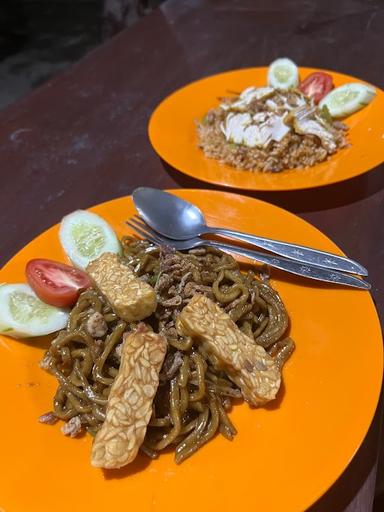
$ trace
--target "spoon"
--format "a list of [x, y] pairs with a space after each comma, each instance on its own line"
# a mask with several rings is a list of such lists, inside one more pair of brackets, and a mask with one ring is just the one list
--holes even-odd
[[345, 257], [299, 245], [274, 240], [228, 229], [208, 226], [201, 210], [190, 202], [158, 189], [146, 187], [138, 187], [132, 194], [135, 207], [144, 221], [157, 232], [168, 238], [175, 240], [186, 240], [206, 234], [212, 234], [221, 235], [252, 244], [257, 247], [267, 250], [290, 259], [323, 267], [366, 276], [368, 273], [366, 269], [358, 263]]

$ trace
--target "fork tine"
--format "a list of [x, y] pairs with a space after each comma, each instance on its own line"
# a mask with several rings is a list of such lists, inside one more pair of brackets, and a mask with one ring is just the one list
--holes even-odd
[[130, 219], [131, 223], [136, 226], [147, 231], [152, 234], [152, 235], [157, 237], [162, 240], [165, 240], [166, 237], [165, 237], [159, 233], [147, 224], [144, 220], [139, 217], [136, 218], [134, 217]]
[[139, 232], [140, 230], [140, 235], [143, 236], [147, 236], [147, 234], [144, 229], [144, 227], [138, 226], [130, 220], [125, 222], [127, 223], [126, 224], [136, 232]]
[[134, 220], [135, 219], [130, 219], [127, 223], [129, 226], [136, 230], [141, 230], [142, 233], [145, 233], [145, 236], [151, 236], [161, 241], [161, 237], [158, 236], [155, 231], [153, 231], [150, 227], [143, 223], [140, 223]]
[[131, 223], [136, 226], [146, 230], [154, 236], [158, 238], [161, 242], [167, 245], [174, 243], [176, 241], [169, 237], [162, 234], [158, 232], [146, 223], [141, 217], [137, 215], [130, 219]]
[[132, 226], [135, 226], [143, 230], [154, 237], [155, 238], [159, 240], [159, 242], [163, 242], [166, 243], [167, 238], [160, 234], [143, 221], [142, 219], [138, 218], [138, 220], [134, 219], [136, 218], [132, 218], [131, 217], [130, 222]]
[[129, 221], [127, 221], [126, 224], [133, 229], [133, 231], [140, 235], [142, 237], [157, 245], [161, 244], [160, 243], [156, 238], [149, 233], [139, 227], [135, 226], [134, 224]]
[[153, 231], [154, 232], [154, 230], [148, 226], [145, 222], [140, 219], [136, 219], [134, 217], [128, 220], [134, 225], [140, 227], [149, 231]]
[[169, 245], [169, 241], [167, 242], [164, 238], [143, 222], [139, 222], [132, 218], [126, 222], [128, 225], [142, 236], [159, 245]]

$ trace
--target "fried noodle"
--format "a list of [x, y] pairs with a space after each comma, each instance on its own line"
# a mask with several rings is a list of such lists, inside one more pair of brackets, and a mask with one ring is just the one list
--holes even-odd
[[[122, 241], [124, 256], [137, 276], [154, 286], [158, 299], [158, 306], [154, 314], [144, 321], [150, 328], [165, 335], [168, 343], [168, 350], [160, 375], [160, 384], [153, 403], [153, 412], [141, 451], [153, 458], [169, 446], [174, 447], [176, 463], [180, 463], [195, 452], [218, 432], [228, 439], [233, 439], [236, 429], [227, 415], [234, 400], [242, 398], [241, 392], [225, 373], [214, 369], [201, 348], [190, 338], [181, 338], [176, 331], [175, 320], [182, 309], [196, 293], [204, 294], [221, 306], [244, 333], [266, 349], [282, 366], [292, 352], [294, 345], [291, 339], [283, 337], [288, 325], [288, 316], [279, 296], [261, 276], [252, 271], [242, 274], [238, 263], [229, 255], [212, 248], [200, 248], [183, 254], [167, 248], [157, 248], [144, 241], [125, 236]], [[94, 435], [103, 424], [110, 389], [119, 370], [122, 336], [136, 327], [135, 323], [129, 324], [118, 318], [98, 291], [90, 288], [81, 294], [71, 313], [67, 329], [60, 332], [53, 341], [43, 360], [43, 366], [55, 376], [59, 384], [54, 400], [54, 415], [65, 421], [79, 416], [83, 428]], [[108, 327], [106, 334], [99, 339], [93, 338], [86, 330], [86, 321], [94, 311], [102, 315]]]

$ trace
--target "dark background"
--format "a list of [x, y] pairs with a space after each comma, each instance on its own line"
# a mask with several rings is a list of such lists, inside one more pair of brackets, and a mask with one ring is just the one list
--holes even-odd
[[158, 6], [164, 0], [0, 0], [0, 110], [47, 80], [58, 72], [66, 69], [93, 48], [114, 35], [124, 27], [132, 24]]

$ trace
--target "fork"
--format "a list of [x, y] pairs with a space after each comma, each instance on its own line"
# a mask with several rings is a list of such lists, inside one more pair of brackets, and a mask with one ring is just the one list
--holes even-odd
[[203, 246], [213, 247], [224, 251], [229, 252], [266, 264], [270, 266], [293, 274], [320, 281], [341, 285], [349, 286], [365, 290], [369, 290], [371, 286], [368, 282], [348, 274], [328, 269], [314, 265], [304, 264], [296, 261], [243, 248], [220, 242], [195, 237], [187, 240], [178, 241], [167, 238], [159, 234], [142, 221], [134, 218], [132, 218], [125, 223], [138, 234], [155, 245], [162, 246], [168, 246], [180, 251], [184, 251], [190, 249]]

